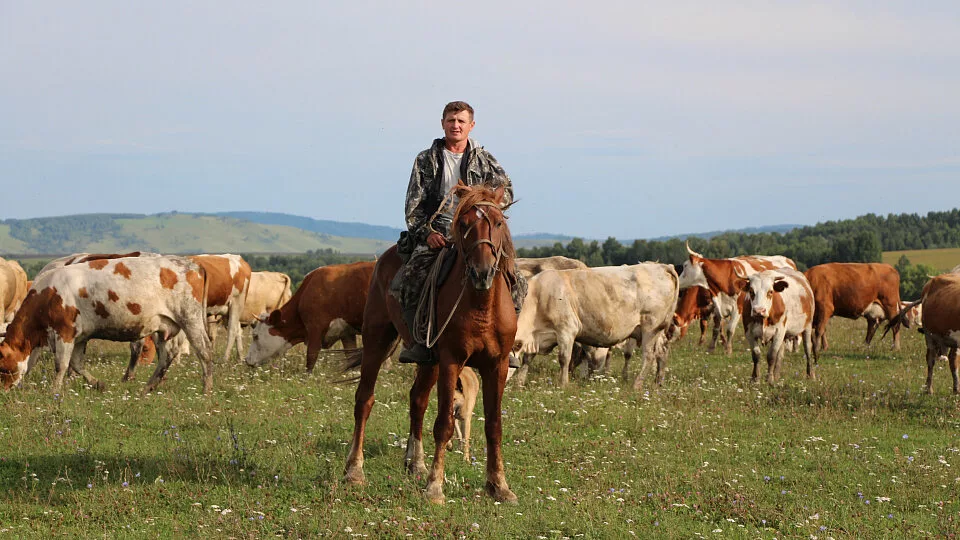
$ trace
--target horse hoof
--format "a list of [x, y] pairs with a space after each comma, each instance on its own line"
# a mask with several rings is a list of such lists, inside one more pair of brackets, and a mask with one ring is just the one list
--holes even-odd
[[518, 498], [508, 487], [498, 488], [488, 482], [486, 485], [486, 491], [495, 501], [514, 505], [518, 504]]
[[407, 469], [408, 473], [412, 476], [419, 476], [424, 477], [428, 474], [428, 470], [423, 462], [412, 462], [407, 465]]
[[361, 469], [348, 469], [344, 475], [343, 480], [346, 484], [353, 485], [365, 485], [365, 475]]

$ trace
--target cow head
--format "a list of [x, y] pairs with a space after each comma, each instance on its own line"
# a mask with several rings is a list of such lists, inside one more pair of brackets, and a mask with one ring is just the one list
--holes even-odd
[[705, 288], [709, 288], [706, 276], [703, 270], [703, 257], [698, 253], [691, 250], [688, 243], [686, 246], [689, 257], [683, 264], [679, 277], [679, 287], [681, 290], [695, 286], [699, 286]]
[[17, 384], [20, 380], [27, 369], [29, 353], [11, 346], [9, 342], [5, 341], [0, 344], [0, 384], [4, 389], [8, 389]]
[[252, 330], [253, 339], [249, 347], [248, 353], [245, 359], [246, 364], [251, 367], [258, 367], [283, 354], [293, 346], [281, 333], [278, 329], [282, 322], [280, 310], [275, 310], [268, 316], [262, 316], [255, 321]]
[[783, 276], [763, 272], [746, 278], [739, 278], [737, 285], [745, 292], [751, 316], [765, 318], [771, 314], [775, 294], [779, 294], [788, 287], [788, 283]]

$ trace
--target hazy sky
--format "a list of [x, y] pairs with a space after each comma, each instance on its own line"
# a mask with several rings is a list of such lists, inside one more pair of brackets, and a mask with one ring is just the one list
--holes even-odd
[[514, 233], [547, 232], [622, 239], [785, 223], [810, 223], [868, 213], [923, 212], [960, 206], [960, 2], [603, 2], [225, 2], [47, 2], [0, 0], [0, 217], [34, 217], [74, 213], [251, 210], [285, 212], [318, 218], [401, 226], [404, 195], [414, 156], [440, 134], [440, 113], [447, 100], [464, 99], [477, 109], [474, 137], [499, 159], [513, 180], [520, 203], [511, 210]]

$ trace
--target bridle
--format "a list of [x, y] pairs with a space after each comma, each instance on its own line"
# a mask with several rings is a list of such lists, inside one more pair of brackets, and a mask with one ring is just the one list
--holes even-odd
[[[500, 272], [500, 263], [501, 259], [507, 256], [503, 246], [503, 238], [501, 235], [499, 247], [492, 240], [492, 232], [496, 227], [487, 211], [482, 208], [484, 206], [496, 208], [502, 212], [500, 205], [489, 201], [479, 201], [473, 205], [471, 209], [476, 211], [480, 218], [488, 223], [490, 229], [490, 233], [487, 238], [483, 238], [477, 239], [474, 243], [464, 250], [464, 258], [479, 246], [489, 244], [496, 259], [494, 265], [494, 273]], [[479, 219], [471, 224], [461, 236], [462, 241], [466, 241], [468, 236], [480, 221]], [[469, 268], [470, 262], [464, 260]]]

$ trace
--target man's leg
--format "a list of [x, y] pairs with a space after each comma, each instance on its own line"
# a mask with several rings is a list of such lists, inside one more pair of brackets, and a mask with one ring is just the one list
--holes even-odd
[[411, 255], [409, 260], [400, 270], [391, 285], [391, 292], [397, 299], [401, 306], [402, 317], [412, 339], [412, 343], [405, 343], [399, 357], [399, 363], [431, 364], [435, 362], [430, 350], [423, 344], [419, 342], [414, 322], [421, 295], [430, 270], [440, 251], [430, 250], [427, 246], [418, 246]]
[[[511, 289], [511, 294], [516, 313], [519, 317], [527, 291], [527, 282], [518, 271], [515, 275], [515, 280]], [[512, 352], [509, 355], [509, 368], [519, 369], [522, 365], [520, 358]]]

